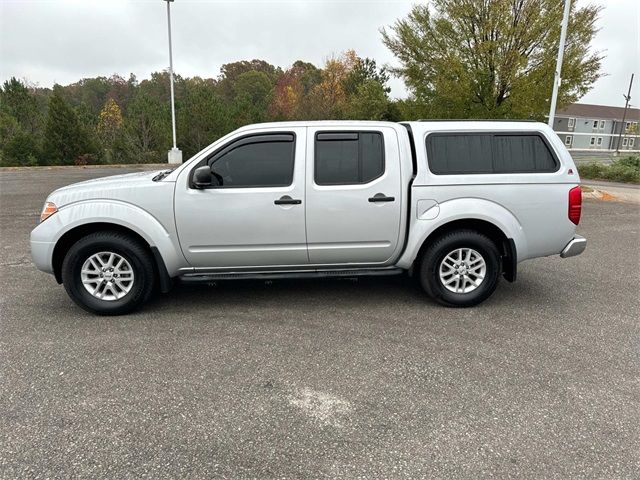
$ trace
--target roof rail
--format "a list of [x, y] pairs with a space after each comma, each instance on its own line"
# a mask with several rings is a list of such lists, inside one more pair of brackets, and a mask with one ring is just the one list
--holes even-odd
[[423, 122], [457, 122], [464, 121], [485, 122], [532, 122], [534, 123], [539, 121], [532, 119], [419, 119], [416, 121]]

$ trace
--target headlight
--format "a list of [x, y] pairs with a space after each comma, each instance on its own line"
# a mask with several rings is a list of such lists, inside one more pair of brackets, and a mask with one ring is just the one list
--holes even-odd
[[43, 208], [41, 213], [40, 220], [41, 222], [45, 220], [58, 211], [57, 207], [54, 203], [50, 202], [46, 202]]

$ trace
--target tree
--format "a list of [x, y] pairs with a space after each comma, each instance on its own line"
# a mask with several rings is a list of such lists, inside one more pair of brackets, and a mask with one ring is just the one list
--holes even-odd
[[195, 77], [185, 80], [185, 96], [182, 108], [177, 111], [177, 132], [180, 143], [186, 158], [188, 158], [225, 134], [230, 130], [229, 125], [230, 120], [228, 109], [217, 93], [214, 79], [204, 79]]
[[44, 144], [44, 155], [48, 164], [74, 164], [77, 157], [83, 154], [94, 153], [95, 149], [87, 130], [80, 123], [74, 109], [63, 99], [61, 86], [55, 85], [49, 104], [48, 115], [46, 120]]
[[[430, 5], [416, 5], [407, 17], [398, 21], [388, 30], [382, 29], [383, 41], [399, 60], [400, 66], [391, 71], [402, 77], [424, 114], [433, 117], [468, 118], [495, 118], [506, 117], [542, 119], [548, 110], [553, 79], [564, 3], [556, 0], [433, 0]], [[558, 107], [574, 102], [587, 92], [600, 76], [601, 54], [590, 52], [590, 43], [596, 32], [595, 22], [601, 7], [589, 5], [578, 8], [573, 2], [562, 71], [563, 82], [559, 90]]]
[[108, 146], [112, 145], [115, 139], [118, 135], [123, 125], [123, 119], [121, 110], [119, 106], [113, 98], [109, 98], [105, 104], [99, 115], [99, 119], [97, 129], [102, 141]]

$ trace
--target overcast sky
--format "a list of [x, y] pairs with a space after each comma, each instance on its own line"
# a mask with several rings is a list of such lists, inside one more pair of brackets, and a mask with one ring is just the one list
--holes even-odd
[[[263, 1], [177, 0], [172, 5], [174, 64], [176, 72], [184, 76], [216, 77], [222, 64], [237, 60], [258, 58], [286, 68], [299, 58], [320, 66], [326, 58], [352, 48], [362, 57], [372, 57], [380, 64], [394, 64], [394, 58], [382, 43], [379, 29], [406, 15], [416, 1], [394, 0], [319, 0]], [[15, 76], [43, 86], [72, 83], [82, 78], [117, 73], [125, 77], [132, 72], [141, 79], [168, 66], [166, 15], [165, 3], [159, 0], [0, 0], [0, 81]], [[592, 47], [606, 54], [602, 72], [607, 73], [581, 101], [587, 103], [622, 105], [631, 72], [637, 75], [631, 103], [640, 106], [640, 0], [591, 0], [605, 6], [599, 24], [600, 30]], [[401, 97], [407, 94], [401, 80], [392, 79], [392, 96]], [[589, 0], [578, 0], [581, 5]]]

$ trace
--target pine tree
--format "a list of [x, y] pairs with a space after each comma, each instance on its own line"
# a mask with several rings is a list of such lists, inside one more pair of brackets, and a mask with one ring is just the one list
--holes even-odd
[[56, 85], [50, 98], [48, 112], [46, 121], [43, 153], [47, 164], [60, 164], [67, 165], [74, 164], [75, 160], [82, 154], [93, 153], [93, 149], [88, 133], [79, 122], [76, 111], [63, 99], [61, 86]]

